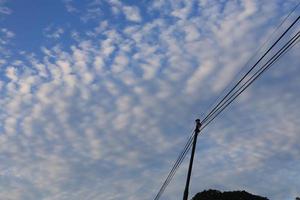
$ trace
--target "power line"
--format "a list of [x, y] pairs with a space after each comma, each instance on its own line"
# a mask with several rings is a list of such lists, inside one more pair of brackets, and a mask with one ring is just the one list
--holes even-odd
[[[174, 164], [171, 170], [163, 184], [155, 198], [155, 200], [158, 200], [172, 179], [176, 172], [179, 167], [183, 161], [185, 157], [191, 146], [191, 143], [194, 137], [194, 133], [189, 137], [188, 141], [185, 146], [183, 151], [180, 154], [178, 158]], [[244, 79], [256, 66], [271, 50], [281, 39], [291, 28], [299, 19], [299, 16], [293, 23], [280, 37], [268, 50], [251, 69], [246, 73], [248, 74], [241, 79]], [[212, 113], [216, 114], [216, 109], [219, 109], [219, 105], [230, 95], [230, 93], [234, 91], [237, 87], [243, 80], [240, 80], [234, 87], [234, 89], [230, 90], [227, 94], [218, 104], [205, 118], [206, 122], [212, 115]], [[203, 129], [217, 116], [239, 95], [254, 81], [257, 77], [245, 88], [234, 98], [218, 112], [209, 122], [205, 124], [201, 130]], [[224, 105], [223, 103], [222, 106]]]
[[229, 96], [231, 92], [233, 92], [244, 79], [254, 70], [257, 66], [265, 57], [276, 45], [286, 34], [297, 22], [300, 18], [300, 15], [280, 36], [271, 46], [260, 58], [247, 72], [234, 86], [222, 99], [214, 108], [214, 109], [211, 110], [208, 115], [204, 118], [203, 123], [205, 123], [211, 116], [223, 101]]
[[172, 179], [176, 172], [178, 167], [179, 167], [183, 160], [190, 147], [190, 144], [193, 139], [194, 136], [193, 133], [192, 133], [188, 140], [188, 141], [185, 146], [183, 150], [178, 157], [178, 158], [174, 164], [166, 179], [163, 184], [158, 193], [155, 197], [154, 199], [157, 200], [159, 199], [161, 195], [164, 191], [165, 189]]
[[[247, 61], [245, 65], [240, 69], [238, 73], [237, 72], [233, 79], [234, 80], [238, 77], [245, 68], [249, 65], [251, 60], [259, 53], [259, 51], [263, 49], [266, 45], [272, 38], [279, 29], [285, 24], [288, 19], [296, 10], [300, 5], [300, 0], [299, 1], [296, 6], [292, 9], [280, 23], [272, 32], [267, 38], [268, 39], [264, 42], [263, 43]], [[224, 88], [218, 97], [214, 102], [214, 103], [209, 106], [209, 108], [213, 108], [216, 104], [216, 103], [221, 97], [229, 87], [232, 84], [233, 80], [228, 86]], [[205, 116], [209, 115], [208, 114], [208, 112], [207, 112]]]
[[[255, 73], [244, 85], [239, 88], [239, 91], [237, 95], [233, 94], [230, 98], [234, 96], [225, 106], [205, 125], [206, 126], [216, 117], [236, 98], [249, 86], [264, 72], [274, 64], [279, 58], [290, 50], [297, 43], [300, 36], [300, 30], [296, 35], [285, 44], [272, 58], [268, 60], [268, 62]], [[193, 162], [198, 133], [200, 132], [200, 129], [196, 129], [198, 130], [197, 132], [195, 128], [195, 132], [193, 142], [192, 150], [189, 168], [187, 177], [187, 181], [183, 197], [183, 200], [187, 200], [188, 198], [188, 194], [190, 179]], [[203, 127], [201, 130], [202, 130], [206, 127]], [[198, 118], [199, 122], [200, 124], [200, 120]]]
[[[194, 134], [192, 134], [189, 138], [188, 142], [186, 144], [184, 149], [181, 153], [175, 164], [172, 169], [164, 183], [160, 190], [158, 194], [156, 195], [155, 200], [158, 200], [174, 176], [177, 170], [183, 161], [186, 155], [191, 147], [192, 142], [194, 137]], [[243, 91], [240, 90], [241, 88], [238, 90], [239, 92], [234, 98], [229, 101], [231, 102], [226, 102], [227, 104], [220, 110], [218, 110], [219, 112], [203, 126], [204, 127], [200, 129], [202, 130], [216, 118], [232, 101], [236, 98], [257, 78], [266, 70], [264, 69], [262, 73], [261, 73], [250, 82], [250, 84], [248, 80], [246, 83], [249, 83], [246, 87], [241, 90]], [[285, 51], [279, 50], [283, 52], [279, 52], [280, 54], [277, 53], [275, 59], [271, 61], [270, 59], [269, 61], [267, 62], [271, 64], [267, 66], [269, 67], [272, 66], [282, 55], [286, 53], [286, 49]], [[293, 36], [294, 40], [292, 44], [286, 44], [284, 47], [288, 50], [293, 47], [292, 45], [296, 44], [297, 40], [300, 36], [299, 33], [295, 36], [297, 36], [297, 38], [294, 37]]]
[[273, 56], [272, 57], [268, 62], [253, 75], [252, 75], [250, 79], [249, 79], [233, 94], [223, 103], [221, 107], [220, 107], [216, 110], [217, 114], [216, 114], [205, 124], [201, 130], [202, 130], [213, 120], [228, 106], [246, 89], [260, 76], [268, 69], [281, 57], [286, 53], [297, 43], [300, 36], [300, 31], [295, 35]]

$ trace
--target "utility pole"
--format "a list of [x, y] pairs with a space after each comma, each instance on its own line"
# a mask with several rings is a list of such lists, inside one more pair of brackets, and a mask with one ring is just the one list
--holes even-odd
[[193, 163], [194, 157], [196, 146], [197, 141], [197, 137], [200, 131], [200, 128], [202, 124], [201, 125], [200, 119], [196, 119], [195, 122], [196, 122], [196, 126], [194, 132], [193, 144], [192, 149], [190, 160], [188, 171], [187, 177], [186, 184], [183, 197], [183, 200], [188, 200], [189, 187], [191, 175]]

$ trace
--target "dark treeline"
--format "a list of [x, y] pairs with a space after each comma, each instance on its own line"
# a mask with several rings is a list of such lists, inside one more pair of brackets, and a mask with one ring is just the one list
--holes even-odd
[[[195, 195], [192, 199], [193, 200], [269, 200], [268, 198], [259, 196], [258, 195], [254, 195], [245, 191], [237, 191], [223, 192], [216, 190], [206, 190], [204, 191], [199, 193]], [[296, 200], [300, 200], [299, 196], [294, 199]]]
[[193, 200], [269, 200], [268, 198], [255, 195], [249, 193], [245, 191], [239, 191], [223, 192], [216, 190], [206, 190], [204, 191], [199, 193], [195, 195], [192, 199]]

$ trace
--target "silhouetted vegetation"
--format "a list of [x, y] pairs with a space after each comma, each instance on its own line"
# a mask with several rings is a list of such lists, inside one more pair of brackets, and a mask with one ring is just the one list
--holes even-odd
[[268, 200], [268, 198], [255, 195], [249, 193], [245, 191], [237, 191], [227, 192], [223, 192], [216, 190], [206, 190], [204, 191], [199, 193], [195, 195], [192, 199], [193, 200]]

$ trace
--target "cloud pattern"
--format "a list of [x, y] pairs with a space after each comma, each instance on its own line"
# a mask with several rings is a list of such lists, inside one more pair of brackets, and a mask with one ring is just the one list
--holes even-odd
[[[86, 1], [88, 8], [80, 10], [72, 0], [63, 1], [69, 14], [77, 17], [84, 23], [98, 24], [86, 30], [73, 30], [69, 37], [74, 39], [71, 45], [65, 47], [60, 35], [70, 33], [54, 23], [55, 30], [44, 37], [55, 40], [53, 46], [43, 46], [35, 52], [23, 52], [17, 60], [7, 56], [0, 60], [2, 74], [0, 84], [0, 159], [2, 164], [0, 170], [0, 199], [43, 199], [47, 200], [80, 199], [125, 199], [132, 200], [153, 198], [177, 155], [181, 150], [196, 117], [204, 115], [211, 103], [231, 80], [257, 48], [267, 37], [274, 27], [296, 3], [296, 1], [266, 1], [252, 0], [224, 1], [188, 0], [180, 1], [158, 0], [142, 4], [133, 5], [116, 0], [98, 1]], [[300, 140], [299, 131], [299, 84], [299, 46], [296, 46], [261, 79], [205, 131], [199, 140], [191, 190], [192, 194], [204, 189], [212, 188], [233, 190], [242, 189], [275, 199], [292, 199], [299, 194]], [[181, 199], [187, 164], [184, 163], [164, 195], [163, 199]], [[0, 33], [6, 36], [0, 42], [0, 48], [11, 48], [5, 45], [19, 35], [3, 28]], [[111, 19], [124, 19], [123, 23], [113, 23]], [[110, 13], [98, 13], [108, 7]]]

